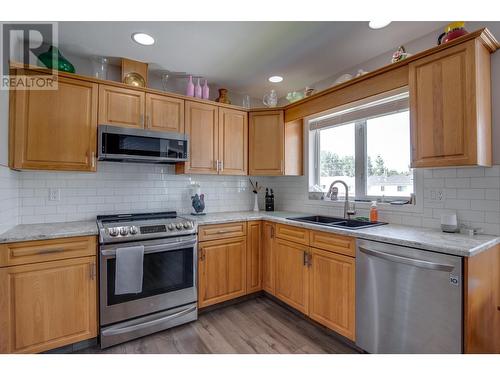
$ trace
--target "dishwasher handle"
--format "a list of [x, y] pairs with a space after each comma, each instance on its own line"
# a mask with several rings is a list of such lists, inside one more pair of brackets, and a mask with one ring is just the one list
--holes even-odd
[[359, 250], [365, 254], [380, 258], [386, 260], [410, 265], [422, 268], [433, 270], [444, 271], [450, 272], [455, 268], [453, 265], [437, 263], [406, 257], [373, 250], [363, 247], [359, 246]]

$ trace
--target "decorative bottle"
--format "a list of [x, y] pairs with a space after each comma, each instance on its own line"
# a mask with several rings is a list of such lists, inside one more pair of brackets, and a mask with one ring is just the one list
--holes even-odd
[[209, 99], [209, 87], [206, 79], [203, 87], [202, 90], [202, 98], [205, 99]]
[[194, 95], [194, 85], [192, 80], [192, 76], [189, 76], [189, 78], [187, 86], [186, 95], [189, 96], [193, 97]]
[[195, 87], [195, 97], [198, 98], [202, 98], [202, 88], [200, 84], [200, 80], [198, 77], [197, 82], [197, 83]]

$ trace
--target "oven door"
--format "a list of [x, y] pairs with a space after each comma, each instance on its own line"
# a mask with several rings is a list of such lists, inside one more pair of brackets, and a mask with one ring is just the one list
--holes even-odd
[[[101, 326], [160, 311], [192, 303], [197, 301], [196, 275], [197, 253], [197, 243], [196, 236], [185, 236], [181, 237], [127, 243], [104, 245], [100, 246], [100, 316]], [[116, 249], [130, 247], [144, 244], [143, 279], [142, 292], [130, 294], [115, 295]]]

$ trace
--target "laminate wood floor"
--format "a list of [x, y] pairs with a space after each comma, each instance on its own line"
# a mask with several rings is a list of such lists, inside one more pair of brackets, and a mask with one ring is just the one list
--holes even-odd
[[245, 301], [208, 312], [202, 313], [197, 321], [193, 322], [102, 350], [96, 347], [88, 348], [76, 353], [85, 354], [123, 354], [127, 353], [138, 354], [146, 353], [155, 354], [202, 354], [207, 353], [228, 354], [232, 353], [237, 354], [322, 353], [359, 353], [329, 331], [299, 316], [267, 297], [258, 297], [253, 299]]

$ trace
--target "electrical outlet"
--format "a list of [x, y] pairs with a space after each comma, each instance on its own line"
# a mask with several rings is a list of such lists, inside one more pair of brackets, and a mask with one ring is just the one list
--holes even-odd
[[430, 200], [433, 201], [442, 201], [445, 199], [444, 190], [440, 189], [432, 189], [434, 190], [430, 190]]
[[50, 188], [49, 191], [49, 201], [60, 201], [60, 189], [58, 188]]

